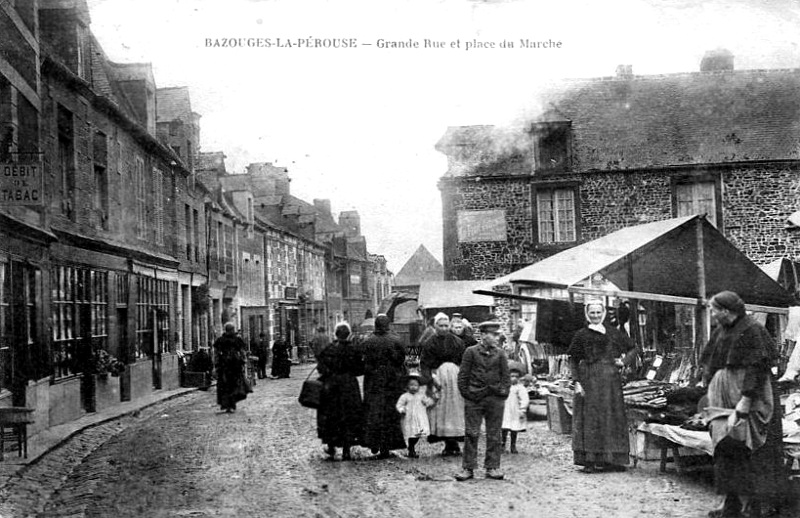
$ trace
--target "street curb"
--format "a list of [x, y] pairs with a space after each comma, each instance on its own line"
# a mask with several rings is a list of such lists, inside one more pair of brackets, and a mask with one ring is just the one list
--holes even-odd
[[201, 390], [195, 387], [188, 387], [183, 391], [167, 395], [159, 399], [147, 402], [135, 407], [117, 414], [98, 418], [96, 421], [88, 423], [74, 430], [62, 437], [52, 444], [48, 446], [24, 464], [20, 464], [18, 469], [2, 477], [0, 481], [0, 490], [4, 489], [11, 479], [24, 473], [44, 459], [48, 454], [61, 447], [78, 435], [92, 428], [117, 420], [127, 417], [158, 404], [191, 394]]

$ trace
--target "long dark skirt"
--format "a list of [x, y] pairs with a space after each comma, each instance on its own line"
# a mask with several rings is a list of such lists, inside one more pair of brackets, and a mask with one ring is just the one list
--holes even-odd
[[232, 410], [236, 409], [236, 403], [246, 398], [246, 393], [243, 389], [245, 377], [243, 365], [237, 363], [220, 369], [219, 379], [217, 381], [217, 402], [223, 410], [231, 409]]
[[287, 358], [282, 358], [273, 358], [273, 362], [272, 366], [271, 373], [273, 377], [282, 378], [286, 378], [290, 377], [291, 365], [291, 360]]
[[778, 505], [788, 496], [788, 476], [783, 460], [782, 423], [782, 410], [779, 393], [773, 382], [772, 386], [773, 404], [773, 411], [771, 419], [767, 424], [765, 443], [753, 451], [749, 450], [742, 442], [726, 438], [717, 444], [714, 453], [715, 490], [720, 494], [735, 494], [754, 497]]
[[372, 375], [365, 376], [364, 383], [365, 427], [364, 445], [377, 452], [378, 450], [385, 451], [396, 449], [404, 449], [406, 444], [402, 433], [400, 415], [396, 409], [396, 403], [403, 391], [402, 382], [396, 374], [388, 372], [388, 368]]
[[324, 382], [320, 400], [320, 406], [317, 412], [317, 424], [318, 436], [327, 446], [347, 447], [361, 444], [363, 440], [364, 420], [364, 409], [359, 387], [356, 377], [348, 374], [335, 374]]
[[585, 395], [581, 396], [576, 395], [574, 401], [572, 444], [575, 464], [585, 466], [598, 464], [625, 465], [629, 464], [629, 446], [628, 429], [619, 370], [613, 363], [598, 362], [584, 367], [586, 375], [581, 382]]

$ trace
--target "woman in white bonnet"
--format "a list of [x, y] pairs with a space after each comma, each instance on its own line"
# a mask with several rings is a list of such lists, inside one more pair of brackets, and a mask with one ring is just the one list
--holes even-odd
[[604, 325], [606, 310], [604, 302], [598, 299], [592, 299], [585, 302], [585, 314], [588, 326], [576, 332], [567, 351], [575, 384], [575, 395], [573, 415], [573, 445], [574, 463], [584, 467], [584, 472], [594, 472], [600, 470], [623, 470], [629, 462], [629, 442], [620, 370], [623, 365], [622, 358], [633, 348], [633, 344], [627, 336], [614, 327]]
[[430, 432], [428, 442], [445, 441], [443, 456], [460, 455], [459, 442], [463, 442], [465, 433], [464, 402], [457, 386], [459, 368], [465, 348], [463, 342], [450, 331], [450, 320], [446, 314], [438, 313], [434, 318], [434, 325], [436, 333], [423, 347], [420, 358], [421, 378], [422, 383], [439, 386], [440, 398], [437, 404], [429, 410]]

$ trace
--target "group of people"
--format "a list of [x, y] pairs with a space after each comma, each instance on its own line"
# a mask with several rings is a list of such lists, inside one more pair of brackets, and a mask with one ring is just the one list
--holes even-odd
[[[337, 324], [335, 331], [335, 341], [318, 353], [318, 368], [323, 385], [317, 417], [319, 437], [325, 445], [329, 459], [334, 459], [338, 448], [342, 448], [342, 460], [351, 459], [351, 447], [358, 445], [369, 448], [377, 458], [393, 457], [392, 450], [407, 449], [409, 459], [417, 457], [416, 447], [420, 439], [443, 443], [442, 456], [462, 456], [460, 443], [464, 443], [462, 471], [455, 475], [457, 480], [472, 479], [477, 465], [477, 449], [481, 426], [485, 422], [487, 449], [484, 463], [487, 479], [501, 479], [505, 476], [500, 470], [500, 460], [506, 437], [511, 434], [511, 452], [517, 453], [516, 435], [525, 430], [528, 401], [527, 389], [519, 383], [523, 370], [520, 365], [509, 364], [506, 354], [499, 345], [500, 323], [492, 321], [479, 324], [480, 341], [464, 333], [460, 320], [441, 313], [434, 318], [434, 331], [420, 339], [419, 370], [406, 370], [406, 348], [398, 336], [390, 330], [390, 319], [385, 315], [376, 316], [374, 333], [356, 346], [353, 342], [351, 329], [347, 323]], [[362, 399], [357, 378], [364, 375]]]
[[[702, 353], [700, 365], [701, 377], [699, 385], [707, 387], [707, 405], [703, 411], [712, 441], [716, 492], [723, 496], [719, 506], [708, 513], [710, 518], [737, 517], [758, 517], [780, 505], [787, 492], [787, 477], [782, 458], [781, 408], [772, 368], [777, 367], [777, 352], [774, 341], [765, 327], [745, 312], [745, 304], [735, 292], [723, 291], [712, 297], [708, 305], [715, 327]], [[627, 422], [621, 386], [620, 369], [634, 359], [632, 343], [625, 333], [612, 326], [605, 325], [605, 304], [599, 300], [590, 300], [585, 303], [585, 314], [589, 325], [575, 334], [568, 351], [575, 385], [573, 416], [573, 446], [574, 462], [588, 472], [624, 469], [629, 461]]]

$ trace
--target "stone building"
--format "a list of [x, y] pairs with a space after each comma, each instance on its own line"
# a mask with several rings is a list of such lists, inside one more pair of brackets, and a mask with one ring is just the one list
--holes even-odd
[[428, 281], [440, 281], [444, 280], [443, 267], [441, 263], [435, 258], [425, 246], [421, 244], [417, 249], [401, 268], [395, 277], [395, 288], [417, 291], [422, 283]]
[[698, 72], [645, 76], [634, 76], [630, 66], [619, 66], [616, 76], [563, 82], [542, 95], [543, 112], [517, 129], [479, 126], [449, 128], [436, 147], [448, 157], [448, 172], [440, 179], [444, 224], [444, 279], [494, 279], [570, 247], [627, 226], [701, 212], [756, 264], [784, 257], [795, 259], [800, 251], [800, 240], [786, 225], [787, 217], [798, 209], [800, 118], [800, 70], [734, 70], [732, 54], [724, 50], [707, 53]]
[[[139, 398], [155, 390], [174, 388], [179, 384], [178, 349], [187, 336], [201, 340], [193, 320], [204, 315], [180, 311], [186, 295], [180, 283], [187, 277], [203, 278], [205, 226], [202, 220], [205, 193], [197, 191], [188, 164], [156, 136], [156, 84], [149, 65], [111, 63], [92, 34], [85, 0], [19, 0], [0, 9], [3, 51], [0, 55], [0, 126], [3, 132], [0, 161], [20, 178], [8, 188], [13, 194], [0, 205], [0, 328], [0, 406], [21, 405], [34, 408], [35, 418], [32, 433], [122, 401]], [[120, 377], [97, 376], [102, 354], [109, 354], [125, 364]]]

